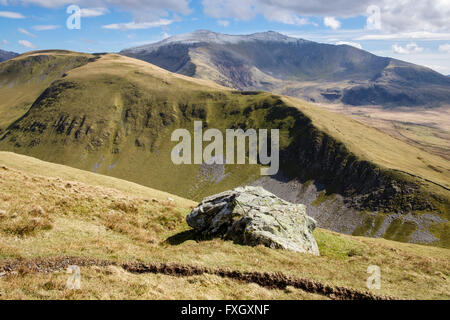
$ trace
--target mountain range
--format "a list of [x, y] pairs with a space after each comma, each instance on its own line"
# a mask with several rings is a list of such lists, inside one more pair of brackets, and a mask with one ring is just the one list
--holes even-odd
[[0, 49], [0, 62], [8, 60], [13, 58], [17, 56], [18, 56], [18, 54], [13, 52], [5, 51]]
[[123, 50], [120, 54], [146, 61], [173, 72], [202, 79], [208, 79], [225, 86], [241, 90], [258, 90], [269, 91], [301, 98], [308, 101], [327, 103], [344, 103], [350, 105], [380, 105], [384, 107], [415, 106], [432, 107], [450, 104], [450, 79], [428, 68], [390, 58], [377, 56], [363, 50], [351, 46], [325, 44], [289, 37], [272, 31], [247, 35], [226, 35], [205, 30], [200, 30], [192, 33], [174, 36], [156, 43]]

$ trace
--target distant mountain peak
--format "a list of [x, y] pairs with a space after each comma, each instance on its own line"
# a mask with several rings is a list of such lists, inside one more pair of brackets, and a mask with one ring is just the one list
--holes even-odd
[[140, 50], [151, 51], [156, 50], [160, 47], [165, 45], [178, 43], [183, 44], [210, 43], [223, 44], [233, 44], [241, 42], [258, 41], [299, 43], [308, 42], [307, 40], [290, 37], [274, 31], [260, 32], [247, 35], [235, 35], [223, 34], [204, 29], [200, 29], [190, 33], [183, 34], [172, 36], [158, 42], [128, 49], [127, 51], [131, 52], [142, 51]]
[[206, 30], [198, 30], [191, 33], [173, 36], [157, 43], [121, 51], [123, 55], [147, 61], [167, 70], [189, 76], [214, 81], [221, 85], [243, 90], [259, 90], [285, 94], [320, 103], [343, 103], [351, 105], [379, 105], [392, 107], [403, 106], [420, 106], [433, 107], [450, 103], [450, 78], [437, 73], [429, 69], [398, 60], [374, 55], [366, 51], [349, 46], [325, 44], [295, 38], [272, 31], [241, 35], [222, 34]]
[[5, 51], [0, 49], [0, 62], [8, 60], [13, 58], [17, 56], [18, 56], [18, 54], [13, 52]]

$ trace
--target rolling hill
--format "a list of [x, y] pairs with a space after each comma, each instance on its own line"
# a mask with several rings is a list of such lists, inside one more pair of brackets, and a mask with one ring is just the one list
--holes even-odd
[[[308, 205], [308, 213], [318, 220], [320, 226], [336, 231], [352, 234], [387, 238], [395, 240], [449, 246], [450, 165], [447, 160], [430, 154], [344, 116], [337, 115], [297, 99], [261, 92], [235, 91], [206, 80], [197, 79], [170, 72], [145, 62], [115, 54], [92, 55], [62, 51], [31, 52], [0, 64], [1, 89], [10, 98], [0, 102], [0, 120], [4, 129], [0, 136], [0, 149], [119, 178], [194, 200], [243, 184], [261, 184], [271, 191], [293, 202], [301, 202]], [[217, 128], [223, 131], [228, 128], [280, 129], [280, 148], [281, 172], [278, 176], [261, 178], [258, 165], [174, 165], [169, 155], [176, 143], [170, 141], [170, 135], [176, 128], [185, 128], [192, 133], [194, 120], [201, 120], [206, 128]], [[22, 108], [17, 108], [15, 97], [20, 98]]]
[[[449, 249], [401, 243], [382, 239], [348, 236], [317, 228], [314, 234], [320, 250], [320, 256], [267, 248], [263, 246], [252, 247], [239, 245], [219, 239], [200, 240], [195, 237], [185, 222], [185, 217], [193, 205], [191, 201], [121, 180], [39, 160], [7, 152], [0, 152], [0, 262], [0, 299], [325, 299], [348, 299], [359, 297], [373, 298], [386, 296], [403, 299], [449, 299]], [[380, 265], [382, 278], [381, 289], [368, 291], [366, 287], [368, 265]], [[78, 265], [81, 270], [81, 290], [70, 290], [65, 286], [70, 275], [65, 272], [69, 265]], [[286, 285], [273, 283], [284, 278]], [[174, 201], [167, 200], [167, 196], [174, 197]]]
[[300, 98], [309, 101], [327, 103], [341, 102], [350, 105], [381, 105], [385, 107], [412, 106], [436, 107], [442, 105], [450, 105], [450, 81], [447, 77], [427, 68], [394, 59], [376, 56], [365, 51], [346, 45], [336, 45], [324, 44], [288, 37], [275, 32], [258, 33], [249, 35], [226, 35], [204, 30], [200, 30], [192, 33], [174, 36], [156, 43], [123, 50], [121, 54], [143, 60], [159, 66], [170, 71], [202, 79], [212, 80], [222, 85], [242, 90], [261, 90], [274, 92]]

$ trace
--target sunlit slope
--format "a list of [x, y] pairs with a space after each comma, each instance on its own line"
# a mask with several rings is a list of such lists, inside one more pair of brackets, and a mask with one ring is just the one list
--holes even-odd
[[[227, 166], [224, 171], [215, 172], [213, 168], [204, 168], [200, 166], [175, 166], [170, 159], [170, 151], [176, 143], [170, 143], [171, 132], [181, 126], [193, 130], [193, 119], [207, 121], [211, 127], [230, 128], [238, 116], [226, 121], [220, 111], [215, 112], [215, 107], [230, 108], [227, 113], [251, 103], [263, 104], [268, 95], [249, 97], [227, 91], [212, 83], [174, 74], [141, 61], [111, 54], [103, 56], [96, 61], [68, 72], [65, 77], [55, 82], [43, 93], [24, 117], [12, 125], [2, 139], [3, 149], [15, 151], [57, 163], [68, 164], [79, 168], [115, 176], [189, 197], [199, 199], [207, 193], [221, 190], [254, 180], [260, 169], [255, 166], [245, 171], [236, 166]], [[228, 174], [235, 171], [240, 171], [235, 174]], [[211, 185], [212, 180], [218, 184]]]
[[82, 65], [95, 58], [91, 55], [66, 51], [52, 51], [44, 54], [33, 52], [27, 53], [6, 62], [0, 63], [0, 134], [10, 124], [25, 114], [36, 99], [52, 82], [62, 77], [69, 70]]
[[299, 108], [305, 115], [309, 117], [317, 128], [329, 134], [338, 140], [344, 143], [349, 150], [360, 158], [380, 165], [387, 168], [399, 170], [443, 186], [450, 189], [450, 162], [444, 158], [431, 154], [392, 137], [372, 127], [367, 126], [362, 123], [340, 114], [330, 112], [321, 108], [298, 99], [285, 96], [284, 100], [289, 104]]
[[[113, 54], [105, 54], [67, 72], [65, 76], [54, 82], [37, 98], [28, 112], [12, 124], [0, 137], [0, 149], [33, 156], [43, 160], [54, 162], [127, 180], [194, 200], [201, 200], [204, 196], [252, 182], [260, 177], [260, 168], [255, 165], [174, 165], [169, 155], [177, 142], [170, 142], [171, 133], [177, 128], [186, 128], [192, 133], [194, 120], [203, 121], [204, 128], [235, 129], [263, 128], [280, 130], [281, 170], [286, 177], [299, 179], [303, 183], [312, 180], [326, 187], [327, 192], [343, 195], [347, 200], [348, 205], [361, 211], [396, 213], [434, 214], [441, 225], [435, 233], [438, 239], [444, 237], [448, 229], [449, 201], [449, 163], [352, 120], [317, 108], [301, 101], [261, 92], [242, 92], [225, 89], [210, 82], [174, 74], [142, 61]], [[42, 52], [35, 55], [58, 56], [58, 52]]]
[[[190, 211], [191, 201], [176, 198], [175, 202], [165, 199], [165, 193], [115, 179], [14, 154], [1, 152], [0, 158], [0, 268], [5, 261], [51, 261], [55, 258], [68, 256], [86, 260], [106, 260], [118, 263], [171, 263], [244, 272], [270, 272], [317, 281], [321, 283], [366, 291], [367, 266], [378, 264], [381, 268], [382, 288], [371, 293], [409, 299], [449, 299], [448, 265], [450, 250], [378, 239], [348, 236], [321, 229], [313, 231], [322, 255], [316, 256], [289, 251], [239, 245], [219, 239], [198, 240], [185, 222], [185, 215]], [[3, 299], [17, 298], [50, 299], [89, 299], [168, 298], [191, 299], [213, 297], [228, 299], [280, 299], [293, 298], [298, 299], [327, 298], [289, 287], [282, 290], [264, 288], [256, 284], [246, 285], [240, 281], [209, 276], [177, 277], [163, 275], [133, 274], [121, 268], [97, 265], [90, 267], [82, 267], [82, 290], [66, 290], [67, 275], [63, 272], [35, 273], [22, 267], [17, 274], [3, 274], [0, 280], [0, 291]], [[200, 287], [203, 294], [198, 293]]]
[[147, 187], [131, 182], [104, 175], [94, 173], [58, 164], [47, 162], [31, 157], [9, 152], [0, 152], [0, 165], [13, 169], [22, 171], [33, 175], [37, 175], [45, 177], [58, 178], [68, 181], [73, 181], [104, 188], [112, 188], [118, 190], [123, 193], [137, 197], [144, 197], [150, 199], [155, 199], [159, 201], [165, 201], [172, 202], [179, 207], [187, 208], [197, 204], [194, 202], [171, 194]]

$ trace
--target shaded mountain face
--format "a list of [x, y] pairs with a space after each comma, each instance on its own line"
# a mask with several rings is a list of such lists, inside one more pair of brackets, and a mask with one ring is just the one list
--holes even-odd
[[[445, 172], [450, 172], [450, 166], [448, 162], [355, 121], [299, 100], [263, 92], [245, 92], [225, 89], [211, 82], [175, 74], [145, 62], [114, 54], [93, 55], [60, 51], [26, 53], [17, 59], [0, 64], [1, 98], [9, 94], [7, 103], [0, 102], [0, 122], [4, 128], [0, 133], [0, 150], [11, 151], [45, 160], [127, 180], [194, 200], [242, 185], [257, 184], [292, 202], [304, 203], [319, 225], [335, 231], [424, 243], [437, 243], [440, 239], [447, 240], [450, 206], [449, 179]], [[175, 129], [184, 128], [193, 135], [193, 121], [202, 121], [204, 128], [217, 128], [224, 134], [227, 129], [278, 129], [280, 138], [280, 175], [261, 178], [259, 165], [240, 164], [209, 164], [175, 165], [171, 159], [172, 150], [179, 141], [172, 141], [171, 136]]]
[[225, 35], [201, 30], [190, 34], [175, 36], [154, 44], [123, 50], [120, 54], [150, 62], [170, 71], [199, 78], [212, 80], [220, 84], [242, 90], [260, 90], [271, 91], [296, 97], [315, 102], [341, 102], [352, 105], [380, 105], [388, 107], [405, 106], [419, 106], [432, 107], [450, 103], [450, 79], [430, 69], [390, 58], [379, 57], [362, 50], [346, 45], [329, 45], [288, 37], [275, 32], [260, 33], [244, 36]]
[[17, 53], [1, 50], [0, 51], [0, 62], [8, 60], [13, 58], [19, 55]]

